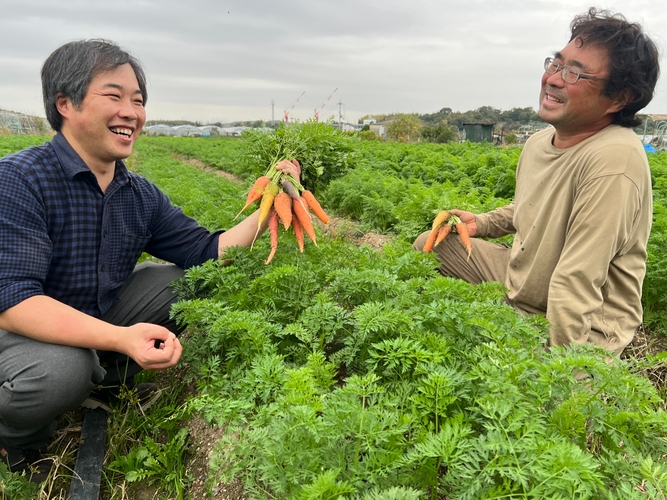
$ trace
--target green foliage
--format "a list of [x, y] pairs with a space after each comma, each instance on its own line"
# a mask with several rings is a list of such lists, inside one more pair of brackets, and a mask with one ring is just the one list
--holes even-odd
[[302, 123], [282, 124], [274, 131], [255, 129], [245, 130], [242, 136], [244, 163], [249, 174], [245, 176], [255, 178], [265, 173], [269, 166], [283, 159], [297, 159], [302, 167], [301, 182], [305, 188], [316, 194], [328, 185], [330, 181], [340, 176], [350, 168], [355, 139], [333, 128], [332, 123], [310, 120]]
[[[212, 458], [210, 485], [239, 480], [252, 498], [319, 498], [328, 494], [377, 499], [395, 490], [409, 498], [489, 498], [494, 497], [585, 498], [623, 498], [625, 485], [641, 483], [659, 492], [664, 480], [667, 421], [653, 385], [636, 374], [632, 361], [608, 365], [605, 353], [581, 346], [545, 351], [546, 322], [539, 318], [522, 318], [503, 302], [503, 288], [496, 283], [477, 286], [435, 275], [433, 257], [412, 251], [407, 244], [397, 242], [371, 258], [362, 250], [346, 249], [350, 268], [339, 268], [336, 245], [322, 246], [316, 255], [297, 256], [308, 292], [286, 301], [280, 279], [295, 280], [291, 265], [261, 270], [253, 302], [235, 302], [243, 311], [200, 298], [181, 302], [176, 309], [197, 328], [184, 347], [202, 393], [191, 400], [190, 406], [227, 429]], [[207, 264], [208, 280], [199, 271], [189, 271], [185, 281], [207, 282], [206, 295], [215, 297], [220, 265]], [[311, 280], [313, 258], [318, 263], [321, 280]], [[579, 382], [574, 374], [586, 372], [593, 377]], [[262, 342], [248, 342], [262, 333]]]
[[[189, 431], [180, 421], [177, 401], [180, 394], [177, 383], [168, 390], [164, 392], [158, 401], [146, 412], [138, 410], [138, 398], [135, 391], [121, 390], [121, 397], [119, 403], [114, 405], [109, 419], [108, 440], [109, 459], [103, 473], [111, 491], [117, 483], [123, 480], [129, 483], [145, 481], [156, 487], [161, 494], [160, 498], [184, 500], [187, 487], [191, 480], [185, 468]], [[136, 377], [146, 379], [152, 374], [143, 372]]]
[[[589, 498], [594, 499], [663, 498], [667, 487], [667, 420], [662, 397], [647, 379], [639, 375], [664, 364], [664, 356], [607, 363], [607, 353], [584, 346], [544, 350], [548, 327], [543, 316], [522, 317], [504, 302], [504, 288], [496, 282], [474, 286], [438, 275], [435, 256], [412, 251], [410, 241], [428, 226], [437, 209], [456, 207], [483, 212], [505, 203], [514, 195], [514, 169], [521, 149], [465, 144], [405, 144], [355, 140], [345, 137], [350, 147], [347, 170], [329, 181], [322, 198], [331, 209], [398, 237], [380, 253], [322, 236], [302, 254], [288, 239], [269, 267], [263, 264], [269, 242], [263, 237], [252, 249], [229, 249], [230, 266], [214, 261], [189, 270], [178, 286], [182, 298], [172, 311], [188, 331], [182, 358], [198, 391], [179, 409], [174, 400], [140, 418], [121, 416], [110, 433], [112, 455], [105, 473], [109, 481], [154, 480], [165, 493], [182, 496], [189, 479], [183, 471], [187, 441], [180, 418], [195, 413], [226, 431], [212, 457], [208, 486], [239, 480], [250, 498], [333, 498], [368, 499]], [[141, 137], [130, 165], [160, 186], [186, 212], [211, 228], [229, 227], [248, 189], [182, 163], [174, 154], [205, 160], [207, 153], [199, 145], [213, 144], [222, 159], [225, 141], [198, 139], [183, 141]], [[667, 315], [666, 235], [667, 156], [649, 155], [654, 191], [654, 220], [644, 292], [647, 323], [660, 330]], [[0, 464], [0, 481], [20, 499], [26, 483], [4, 473]], [[227, 162], [237, 164], [241, 141], [232, 142]]]
[[0, 460], [0, 499], [25, 500], [32, 500], [38, 497], [39, 486], [37, 484], [30, 482], [28, 478], [24, 475], [14, 474], [9, 471], [4, 460]]
[[184, 498], [185, 488], [188, 482], [184, 476], [185, 469], [183, 459], [187, 446], [188, 429], [184, 427], [168, 440], [167, 444], [160, 444], [150, 437], [143, 437], [143, 444], [131, 449], [127, 455], [119, 455], [107, 465], [109, 470], [124, 475], [126, 480], [131, 483], [148, 479], [152, 483], [159, 482], [168, 494], [176, 494], [179, 499]]
[[512, 133], [510, 133], [505, 136], [504, 141], [506, 144], [510, 144], [512, 145], [517, 143], [518, 141], [516, 134]]
[[399, 114], [394, 117], [387, 126], [386, 134], [388, 139], [400, 142], [407, 142], [416, 141], [420, 136], [422, 126], [418, 116], [415, 114]]
[[0, 158], [12, 153], [22, 150], [31, 146], [41, 145], [46, 142], [51, 138], [50, 136], [18, 135], [2, 135], [0, 138]]

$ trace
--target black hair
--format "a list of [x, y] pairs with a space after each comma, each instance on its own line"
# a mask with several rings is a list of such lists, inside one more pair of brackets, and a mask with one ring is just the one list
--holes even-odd
[[652, 99], [659, 74], [659, 56], [658, 49], [654, 43], [643, 31], [639, 24], [628, 22], [621, 14], [613, 14], [605, 10], [598, 10], [592, 7], [587, 13], [576, 17], [571, 24], [571, 39], [576, 41], [581, 45], [590, 44], [607, 51], [609, 58], [609, 75], [605, 82], [603, 94], [610, 97], [618, 96], [627, 89], [633, 94], [627, 105], [615, 115], [613, 123], [626, 127], [636, 127], [642, 122], [635, 114], [648, 105]]
[[147, 101], [146, 77], [140, 62], [113, 42], [101, 39], [92, 39], [68, 42], [57, 49], [47, 58], [42, 67], [41, 72], [43, 98], [46, 116], [52, 128], [56, 131], [60, 131], [62, 124], [62, 117], [57, 109], [56, 104], [59, 94], [68, 97], [76, 108], [80, 107], [87, 92], [90, 82], [99, 74], [107, 71], [111, 71], [124, 64], [130, 64], [136, 76], [143, 99], [143, 106]]

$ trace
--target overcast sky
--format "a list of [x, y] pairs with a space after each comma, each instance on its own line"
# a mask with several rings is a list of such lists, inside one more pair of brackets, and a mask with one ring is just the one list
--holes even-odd
[[[291, 117], [302, 120], [312, 118], [317, 108], [321, 119], [342, 114], [345, 121], [354, 121], [366, 114], [401, 112], [433, 113], [446, 106], [460, 112], [488, 105], [505, 111], [514, 107], [537, 107], [543, 59], [567, 44], [570, 20], [592, 5], [622, 13], [631, 21], [639, 21], [660, 47], [664, 75], [667, 32], [667, 11], [662, 0], [612, 0], [604, 4], [573, 0], [140, 0], [112, 1], [82, 0], [0, 0], [0, 108], [43, 116], [39, 72], [44, 59], [62, 43], [83, 38], [112, 39], [139, 59], [147, 71], [149, 89], [148, 119], [183, 119], [203, 122], [282, 119], [285, 111], [291, 109]], [[661, 77], [653, 102], [644, 111], [651, 113], [667, 113], [667, 76]]]

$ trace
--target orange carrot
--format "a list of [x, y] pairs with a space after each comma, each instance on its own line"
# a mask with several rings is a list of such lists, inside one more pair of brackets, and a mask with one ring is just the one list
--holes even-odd
[[299, 220], [295, 214], [292, 219], [292, 227], [294, 231], [297, 242], [301, 253], [305, 252], [304, 251], [304, 238], [303, 229]]
[[269, 216], [269, 227], [271, 247], [271, 251], [265, 263], [268, 265], [271, 261], [275, 254], [278, 246], [278, 239], [279, 217], [277, 211], [272, 209]]
[[461, 223], [456, 224], [456, 228], [462, 242], [468, 252], [468, 258], [469, 260], [472, 250], [472, 246], [467, 226], [465, 223], [461, 222]]
[[450, 218], [450, 214], [447, 210], [443, 210], [439, 212], [434, 220], [432, 225], [432, 229], [435, 229], [442, 225], [442, 224]]
[[302, 227], [305, 232], [315, 244], [317, 246], [316, 240], [316, 236], [313, 228], [311, 219], [308, 210], [308, 206], [306, 201], [301, 197], [297, 200], [293, 200], [293, 209]]
[[268, 176], [260, 176], [255, 182], [248, 192], [247, 198], [244, 206], [241, 210], [235, 217], [235, 219], [249, 206], [255, 201], [257, 201], [262, 195], [264, 188], [268, 185], [271, 180]]
[[438, 234], [435, 241], [434, 246], [437, 246], [448, 236], [452, 229], [452, 226], [448, 224], [444, 225], [438, 229]]
[[427, 253], [431, 251], [434, 245], [434, 243], [438, 234], [438, 229], [436, 228], [437, 229], [432, 229], [428, 236], [423, 248], [423, 252]]
[[301, 196], [307, 201], [309, 209], [324, 223], [327, 224], [329, 223], [329, 218], [322, 208], [319, 202], [309, 190], [303, 190]]
[[273, 204], [274, 208], [283, 224], [286, 231], [289, 228], [292, 221], [292, 204], [290, 196], [285, 192], [280, 192], [275, 196]]

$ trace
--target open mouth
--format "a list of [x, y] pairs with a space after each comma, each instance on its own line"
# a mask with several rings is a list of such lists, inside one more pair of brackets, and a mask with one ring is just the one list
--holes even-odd
[[549, 94], [546, 94], [546, 97], [549, 102], [552, 102], [561, 104], [565, 101], [563, 101]]
[[115, 134], [120, 136], [129, 138], [131, 137], [133, 132], [131, 129], [125, 128], [121, 128], [115, 127], [117, 128], [110, 128], [110, 131]]

